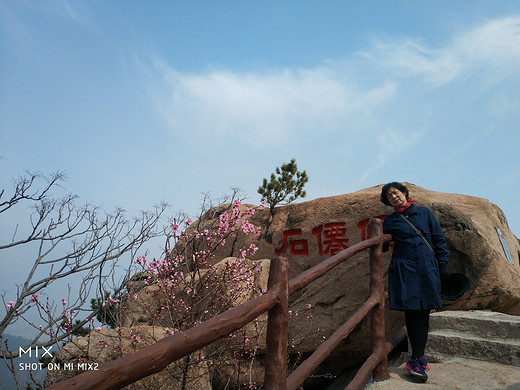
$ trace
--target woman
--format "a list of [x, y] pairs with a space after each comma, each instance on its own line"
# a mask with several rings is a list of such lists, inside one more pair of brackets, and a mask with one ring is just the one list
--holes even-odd
[[[410, 200], [407, 187], [397, 181], [385, 185], [381, 192], [381, 200], [384, 204], [394, 207], [394, 212], [385, 218], [383, 224], [383, 231], [393, 236], [394, 247], [388, 273], [388, 279], [390, 302], [390, 309], [404, 311], [408, 336], [412, 349], [411, 357], [403, 369], [418, 379], [426, 381], [428, 377], [426, 373], [430, 368], [424, 354], [429, 328], [430, 309], [442, 309], [440, 294], [441, 288], [441, 280], [449, 276], [447, 265], [449, 258], [449, 253], [444, 235], [437, 220], [429, 208], [414, 205]], [[422, 234], [423, 239], [405, 219], [405, 218]]]

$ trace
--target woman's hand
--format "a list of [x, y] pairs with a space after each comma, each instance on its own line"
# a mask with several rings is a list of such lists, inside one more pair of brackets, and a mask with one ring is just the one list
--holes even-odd
[[439, 265], [439, 269], [441, 282], [445, 282], [449, 277], [450, 275], [450, 271], [449, 273], [447, 262], [440, 262]]

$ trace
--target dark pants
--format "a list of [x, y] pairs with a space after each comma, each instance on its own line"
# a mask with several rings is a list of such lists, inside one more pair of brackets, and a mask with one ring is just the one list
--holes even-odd
[[429, 327], [430, 310], [408, 310], [404, 312], [405, 314], [405, 319], [409, 341], [411, 345], [412, 351], [411, 358], [415, 359], [424, 356], [427, 339], [428, 335]]

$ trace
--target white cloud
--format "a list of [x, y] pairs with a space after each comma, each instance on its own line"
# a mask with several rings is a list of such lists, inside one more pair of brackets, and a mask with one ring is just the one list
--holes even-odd
[[156, 60], [155, 66], [168, 86], [162, 90], [159, 101], [162, 114], [172, 130], [177, 133], [183, 129], [190, 129], [190, 134], [234, 135], [255, 133], [260, 134], [267, 140], [281, 136], [288, 138], [298, 135], [304, 135], [317, 129], [321, 132], [334, 132], [343, 127], [344, 122], [358, 121], [360, 116], [367, 117], [381, 104], [392, 99], [396, 87], [391, 83], [384, 83], [369, 89], [361, 88], [353, 82], [350, 75], [341, 74], [336, 67], [319, 67], [315, 69], [277, 70], [267, 73], [234, 73], [229, 70], [216, 70], [197, 75], [179, 73], [160, 60]]
[[512, 69], [520, 65], [520, 16], [515, 17], [509, 17], [490, 21], [481, 26], [467, 32], [461, 34], [454, 39], [453, 45], [449, 48], [452, 52], [456, 52], [460, 58], [464, 59], [468, 68], [473, 64], [488, 64], [500, 67], [507, 67]]
[[455, 78], [462, 70], [464, 66], [454, 52], [428, 48], [419, 43], [421, 42], [410, 39], [408, 39], [402, 42], [389, 44], [387, 43], [376, 43], [376, 54], [371, 56], [378, 61], [380, 66], [392, 68], [398, 72], [395, 76], [413, 77], [417, 76], [421, 76], [426, 80], [436, 85], [441, 85], [449, 82]]
[[509, 17], [501, 19], [493, 20], [477, 27], [454, 36], [451, 43], [444, 47], [436, 48], [429, 47], [415, 39], [409, 38], [403, 39], [397, 42], [376, 42], [373, 49], [360, 55], [376, 62], [378, 66], [391, 68], [403, 77], [419, 77], [430, 83], [435, 87], [439, 87], [460, 77], [464, 79], [481, 70], [485, 65], [487, 74], [496, 74], [498, 70], [502, 71], [506, 69], [517, 71], [520, 64], [520, 17]]
[[426, 130], [418, 131], [406, 131], [389, 128], [377, 135], [377, 144], [383, 149], [387, 149], [394, 153], [396, 152], [399, 153], [404, 150], [405, 150], [419, 140], [424, 134]]
[[[151, 93], [171, 134], [208, 157], [210, 150], [223, 146], [246, 150], [284, 151], [289, 145], [307, 155], [309, 164], [324, 155], [333, 156], [356, 175], [350, 182], [361, 188], [386, 170], [405, 153], [419, 149], [431, 154], [442, 151], [444, 158], [437, 159], [438, 164], [446, 164], [455, 157], [460, 158], [461, 148], [455, 143], [446, 143], [442, 138], [456, 134], [456, 139], [464, 139], [463, 133], [491, 128], [488, 122], [474, 123], [476, 113], [486, 122], [494, 115], [511, 115], [516, 108], [507, 103], [518, 94], [500, 83], [518, 77], [518, 50], [513, 42], [520, 41], [520, 17], [495, 20], [457, 34], [444, 46], [433, 48], [413, 38], [375, 44], [369, 49], [351, 58], [329, 59], [312, 69], [274, 69], [270, 71], [235, 72], [230, 69], [213, 69], [195, 74], [179, 72], [162, 59], [156, 58], [146, 66], [147, 72], [153, 75]], [[468, 153], [471, 159], [470, 149], [462, 149]]]
[[324, 122], [337, 124], [350, 116], [366, 115], [381, 103], [391, 98], [395, 88], [389, 83], [361, 91], [351, 80], [345, 79], [334, 69], [323, 67], [304, 70], [276, 70], [269, 73], [234, 73], [229, 70], [217, 70], [198, 75], [183, 74], [170, 68], [162, 61], [156, 61], [156, 66], [168, 86], [168, 90], [163, 90], [161, 102], [161, 111], [175, 133], [186, 126], [195, 131], [205, 133], [210, 131], [216, 135], [256, 132], [267, 137], [283, 134], [287, 136], [304, 133], [317, 127], [323, 132], [331, 128], [321, 126]]
[[357, 185], [364, 183], [367, 178], [373, 173], [388, 165], [395, 166], [395, 162], [399, 162], [400, 165], [402, 161], [399, 157], [402, 153], [415, 144], [421, 139], [426, 132], [426, 128], [421, 131], [409, 131], [401, 129], [396, 129], [388, 128], [385, 130], [380, 132], [375, 138], [374, 142], [372, 143], [373, 153], [375, 157], [375, 161], [371, 160], [371, 165], [366, 168], [360, 175], [358, 180]]
[[80, 3], [76, 1], [72, 1], [64, 1], [63, 3], [65, 14], [74, 22], [79, 25], [87, 27], [92, 27], [91, 19], [87, 15], [88, 13], [85, 7]]
[[[485, 72], [485, 76], [479, 75], [480, 93], [485, 89], [489, 78], [502, 77], [498, 69], [509, 68], [514, 70], [519, 61], [520, 53], [516, 45], [520, 40], [520, 17], [513, 17], [491, 21], [455, 36], [449, 44], [440, 48], [431, 48], [412, 38], [390, 43], [376, 43], [372, 49], [365, 52], [361, 63], [347, 60], [329, 61], [313, 69], [275, 69], [269, 72], [234, 72], [228, 69], [216, 69], [198, 74], [182, 73], [170, 67], [164, 60], [156, 58], [153, 64], [161, 89], [152, 91], [163, 116], [174, 134], [191, 136], [241, 136], [252, 133], [260, 135], [267, 141], [275, 137], [281, 140], [315, 131], [332, 132], [348, 127], [352, 131], [369, 123], [382, 104], [398, 103], [398, 96], [406, 96], [407, 83], [416, 86], [422, 80], [429, 84], [428, 90], [439, 88], [455, 80], [466, 82], [476, 73]], [[381, 79], [380, 75], [384, 70], [386, 79]]]

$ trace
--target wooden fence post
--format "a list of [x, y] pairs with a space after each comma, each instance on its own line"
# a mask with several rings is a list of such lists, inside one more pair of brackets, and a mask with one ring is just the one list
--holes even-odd
[[372, 353], [379, 357], [380, 361], [373, 370], [373, 381], [382, 381], [390, 378], [388, 367], [388, 360], [386, 344], [385, 319], [385, 299], [383, 279], [383, 265], [382, 248], [383, 242], [382, 221], [376, 218], [370, 220], [369, 231], [369, 237], [381, 237], [378, 245], [370, 248], [370, 296], [374, 295], [378, 296], [379, 304], [372, 310], [371, 317]]
[[287, 259], [283, 257], [275, 257], [271, 262], [268, 283], [268, 289], [276, 289], [278, 292], [278, 303], [268, 311], [268, 321], [266, 335], [266, 356], [264, 386], [265, 390], [287, 390], [287, 356], [288, 334], [288, 323], [289, 319], [288, 310], [288, 293], [289, 264]]

